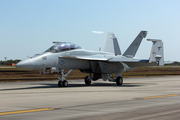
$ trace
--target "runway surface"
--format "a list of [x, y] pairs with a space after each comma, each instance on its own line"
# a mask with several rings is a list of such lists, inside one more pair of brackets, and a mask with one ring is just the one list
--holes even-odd
[[60, 88], [56, 85], [58, 81], [44, 81], [22, 82], [12, 82], [0, 83], [0, 120], [10, 120], [8, 119], [17, 120], [71, 120], [75, 119], [84, 120], [92, 120], [90, 119], [99, 120], [112, 120], [121, 119], [125, 120], [164, 119], [174, 119], [172, 120], [180, 119], [180, 76], [170, 76], [166, 77], [155, 77], [133, 78], [124, 78], [124, 84], [121, 86], [116, 86], [116, 84], [111, 82], [105, 82], [101, 80], [99, 81], [93, 82], [91, 86], [85, 86], [83, 80], [69, 80], [69, 87], [64, 88]]

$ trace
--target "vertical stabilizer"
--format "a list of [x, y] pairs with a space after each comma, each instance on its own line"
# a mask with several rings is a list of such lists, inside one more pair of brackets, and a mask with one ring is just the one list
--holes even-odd
[[147, 33], [147, 31], [141, 31], [135, 39], [124, 53], [123, 56], [130, 57], [134, 57], [142, 41], [142, 39], [146, 37]]
[[121, 53], [119, 45], [117, 39], [113, 33], [109, 33], [109, 31], [106, 36], [106, 38], [104, 46], [103, 51], [113, 53], [116, 55], [121, 55]]
[[162, 66], [164, 65], [164, 59], [163, 46], [163, 42], [161, 40], [153, 39], [147, 39], [148, 41], [152, 41], [153, 43], [151, 51], [150, 56], [149, 62], [151, 63], [152, 62], [158, 62], [159, 65]]

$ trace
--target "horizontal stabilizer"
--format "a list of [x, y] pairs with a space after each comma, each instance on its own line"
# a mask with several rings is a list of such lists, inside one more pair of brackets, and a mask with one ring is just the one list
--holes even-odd
[[130, 57], [134, 57], [142, 41], [142, 39], [146, 37], [147, 33], [147, 31], [141, 31], [135, 39], [124, 53], [123, 56]]
[[105, 52], [115, 53], [113, 54], [117, 55], [121, 55], [121, 53], [119, 45], [117, 39], [113, 33], [109, 33], [109, 31], [106, 36], [106, 38], [103, 50]]

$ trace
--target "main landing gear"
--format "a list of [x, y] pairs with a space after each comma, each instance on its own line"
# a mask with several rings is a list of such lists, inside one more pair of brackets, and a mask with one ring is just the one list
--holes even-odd
[[90, 85], [91, 83], [91, 74], [89, 74], [89, 75], [85, 77], [84, 81], [86, 85]]
[[68, 82], [66, 81], [65, 77], [71, 73], [73, 69], [69, 70], [66, 74], [64, 74], [64, 70], [65, 69], [61, 70], [61, 77], [60, 79], [57, 75], [55, 76], [59, 79], [58, 84], [59, 87], [67, 87], [68, 86]]
[[115, 80], [112, 75], [113, 74], [107, 74], [108, 80], [111, 82], [116, 82], [117, 85], [122, 85], [123, 83], [123, 78], [122, 78], [120, 73], [115, 75], [118, 76]]
[[[122, 79], [121, 74], [115, 74], [119, 77], [115, 78], [117, 79], [113, 78], [112, 74], [106, 74], [107, 78], [107, 79], [103, 80], [106, 81], [108, 79], [110, 82], [116, 82], [116, 84], [121, 86], [123, 83], [123, 77]], [[84, 81], [86, 85], [90, 85], [91, 83], [91, 78], [92, 80], [91, 75], [90, 73], [89, 75], [85, 77]]]
[[120, 76], [116, 78], [116, 84], [118, 85], [122, 85], [123, 83], [123, 78]]

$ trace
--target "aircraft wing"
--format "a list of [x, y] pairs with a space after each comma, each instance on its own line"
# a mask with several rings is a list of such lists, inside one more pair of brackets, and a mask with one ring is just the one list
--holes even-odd
[[121, 58], [123, 59], [119, 60], [116, 58], [109, 59], [108, 63], [109, 62], [120, 62], [124, 63], [129, 67], [135, 67], [150, 66], [158, 66], [158, 63], [157, 62], [153, 62], [149, 63], [149, 60], [140, 59], [128, 58], [124, 57], [126, 58]]
[[124, 63], [130, 67], [137, 67], [150, 66], [157, 66], [159, 65], [155, 62], [151, 63], [147, 62], [122, 62]]
[[60, 58], [64, 58], [73, 59], [88, 60], [92, 60], [93, 62], [93, 60], [100, 61], [108, 61], [108, 58], [95, 56], [60, 56]]
[[61, 58], [76, 59], [83, 60], [94, 61], [105, 62], [110, 64], [113, 63], [111, 64], [116, 63], [124, 63], [129, 67], [134, 67], [149, 66], [158, 66], [158, 63], [156, 62], [149, 63], [149, 60], [145, 60], [137, 59], [129, 58], [123, 57], [125, 58], [120, 58], [109, 56], [105, 57], [95, 56], [60, 56]]

